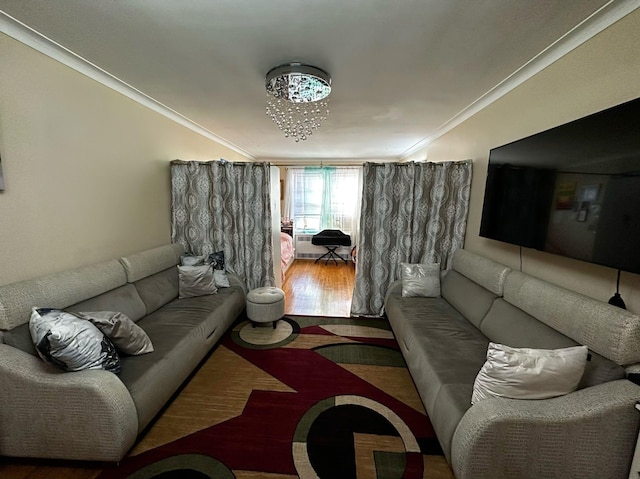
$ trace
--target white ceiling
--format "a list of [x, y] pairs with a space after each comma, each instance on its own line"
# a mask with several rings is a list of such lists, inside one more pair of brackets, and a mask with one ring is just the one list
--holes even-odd
[[[579, 43], [565, 42], [569, 38], [585, 40], [620, 17], [612, 13], [624, 0], [311, 0], [0, 0], [2, 11], [107, 72], [256, 159], [401, 159], [459, 120], [518, 82], [518, 75], [546, 55], [548, 62]], [[293, 60], [325, 68], [333, 77], [329, 119], [307, 141], [296, 143], [283, 135], [265, 114], [264, 76], [271, 67]]]

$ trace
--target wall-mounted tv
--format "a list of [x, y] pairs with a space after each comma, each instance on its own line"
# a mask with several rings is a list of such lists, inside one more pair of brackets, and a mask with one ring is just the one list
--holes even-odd
[[480, 232], [480, 236], [640, 274], [640, 98], [491, 150]]

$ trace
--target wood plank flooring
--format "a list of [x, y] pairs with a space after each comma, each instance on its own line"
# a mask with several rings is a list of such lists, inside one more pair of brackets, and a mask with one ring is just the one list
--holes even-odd
[[282, 289], [285, 293], [285, 314], [321, 316], [350, 317], [351, 300], [355, 282], [355, 268], [352, 262], [347, 263], [339, 262], [337, 266], [334, 262], [325, 264], [323, 260], [315, 264], [313, 260], [296, 259], [288, 269]]

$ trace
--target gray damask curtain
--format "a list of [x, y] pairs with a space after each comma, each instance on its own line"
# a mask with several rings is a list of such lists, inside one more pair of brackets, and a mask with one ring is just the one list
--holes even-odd
[[356, 280], [351, 311], [352, 315], [368, 315], [379, 316], [383, 314], [384, 297], [390, 284], [399, 277], [399, 263], [441, 263], [441, 269], [449, 269], [453, 252], [463, 246], [469, 205], [469, 196], [472, 172], [471, 160], [459, 162], [427, 163], [387, 163], [383, 164], [365, 163], [359, 240], [357, 254]]
[[270, 197], [270, 176], [268, 163], [240, 163], [221, 161], [204, 162], [175, 160], [171, 164], [172, 198], [172, 241], [182, 243], [188, 251], [198, 255], [224, 250], [226, 270], [237, 274], [244, 280], [249, 289], [274, 285]]

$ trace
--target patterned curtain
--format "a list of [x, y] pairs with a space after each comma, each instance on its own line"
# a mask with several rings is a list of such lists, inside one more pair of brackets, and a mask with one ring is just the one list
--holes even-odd
[[399, 277], [399, 263], [440, 263], [442, 269], [449, 269], [454, 251], [463, 246], [467, 220], [472, 169], [472, 161], [460, 162], [424, 163], [387, 163], [383, 164], [365, 163], [362, 208], [357, 256], [356, 280], [351, 309], [352, 315], [379, 316], [383, 314], [384, 298], [389, 285]]
[[226, 270], [238, 274], [245, 282], [249, 289], [274, 285], [270, 193], [269, 163], [238, 163], [222, 161], [204, 162], [175, 160], [171, 164], [172, 198], [172, 241], [182, 243], [188, 252], [199, 255], [224, 250]]

